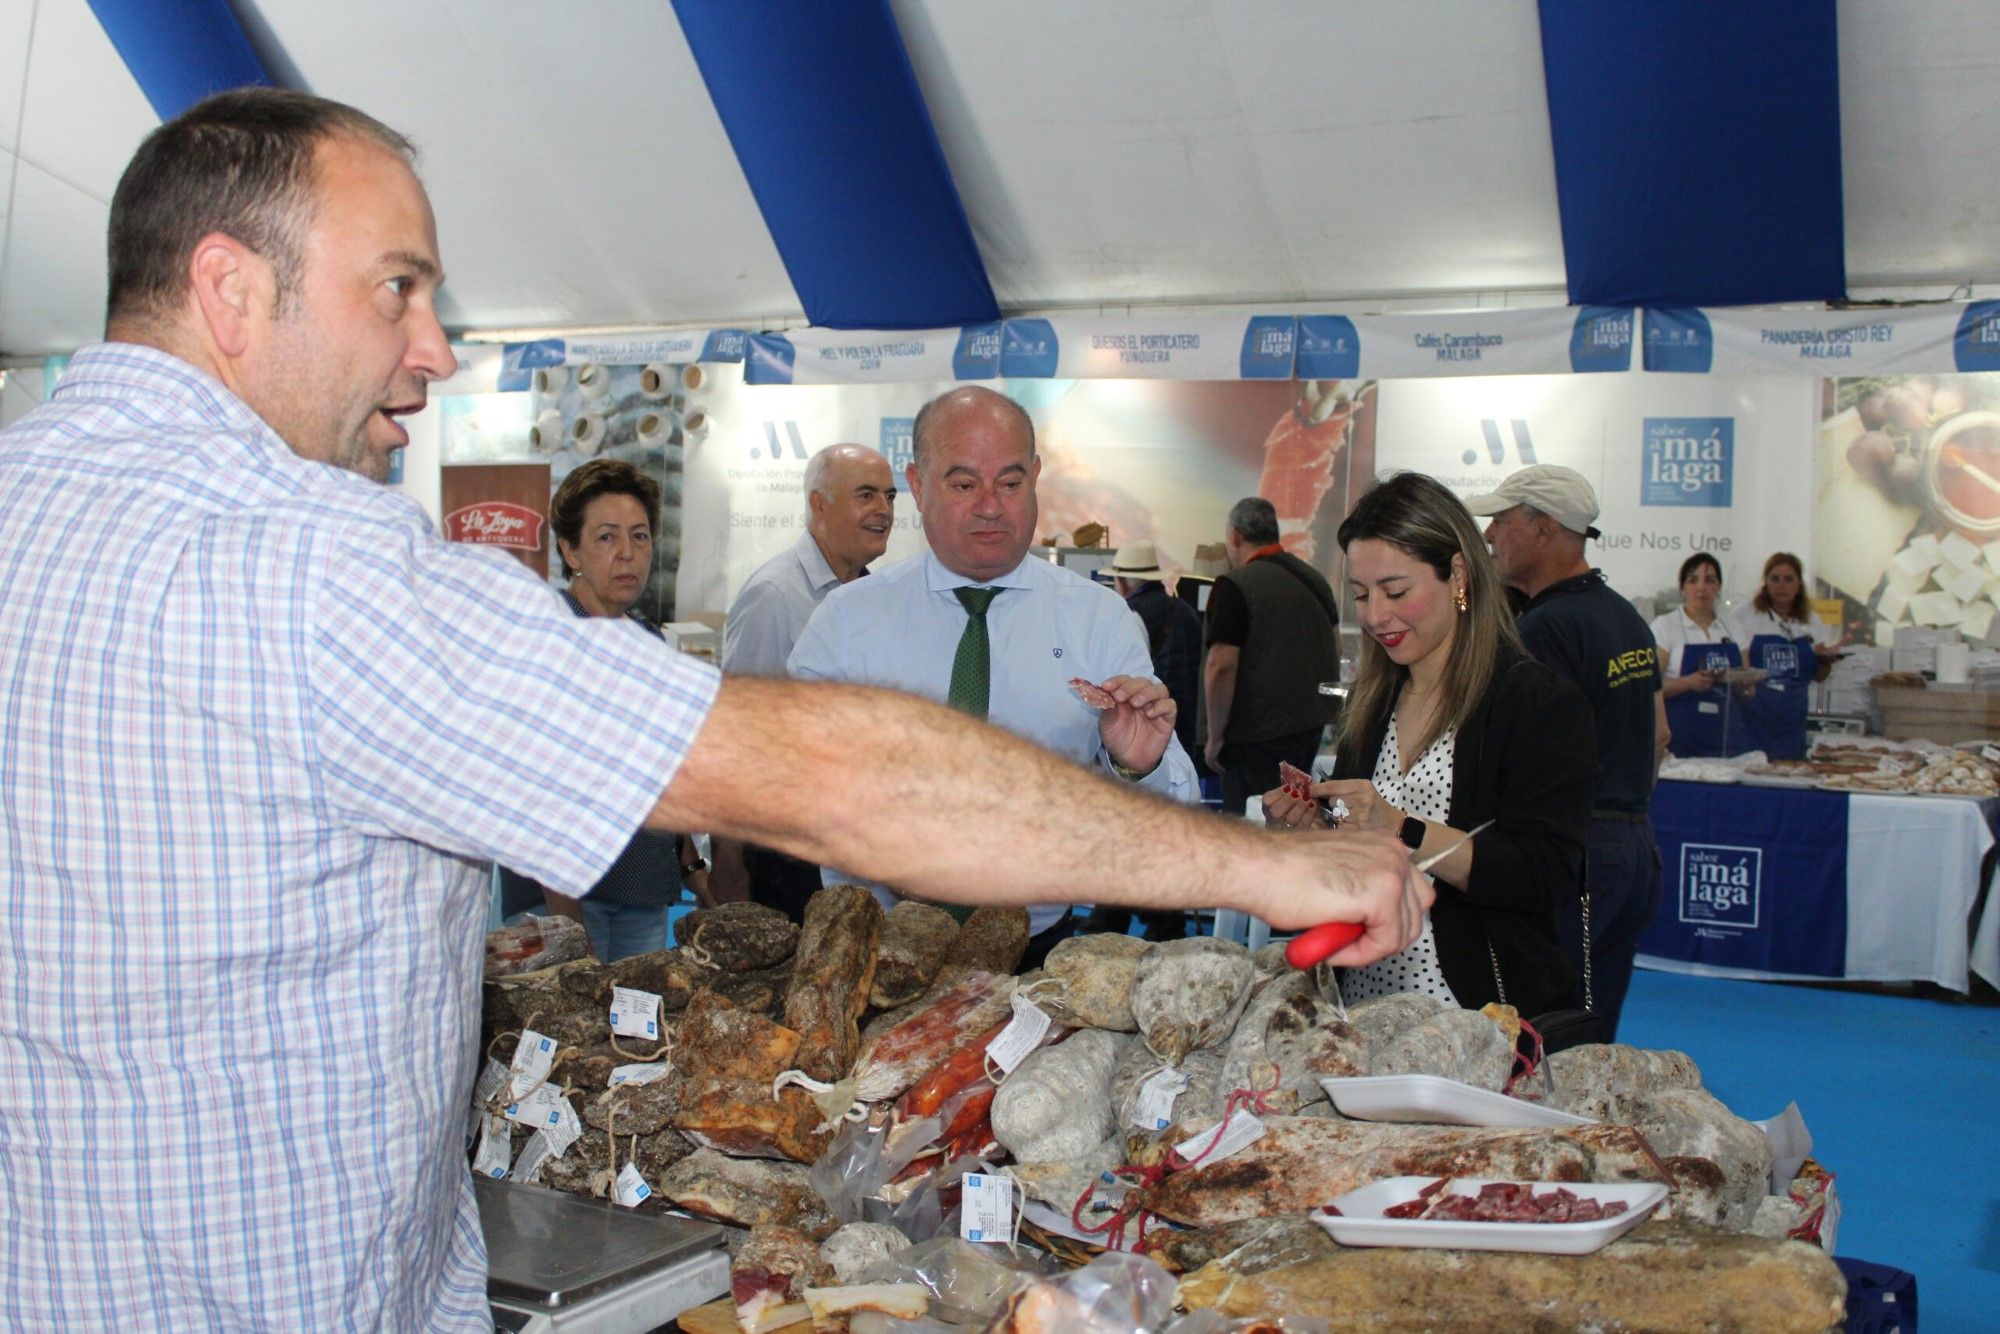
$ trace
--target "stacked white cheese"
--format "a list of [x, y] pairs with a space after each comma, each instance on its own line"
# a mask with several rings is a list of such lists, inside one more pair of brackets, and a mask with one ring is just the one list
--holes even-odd
[[1885, 585], [1877, 603], [1877, 643], [1885, 645], [1893, 638], [1894, 626], [1955, 627], [1969, 640], [1984, 640], [2000, 611], [2000, 541], [1976, 544], [1955, 531], [1940, 537], [1930, 534], [1918, 536], [1892, 558], [1885, 571]]

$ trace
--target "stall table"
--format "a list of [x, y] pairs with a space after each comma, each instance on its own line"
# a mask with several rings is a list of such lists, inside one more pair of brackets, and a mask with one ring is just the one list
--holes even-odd
[[1930, 982], [1965, 993], [1972, 973], [2000, 983], [2000, 915], [1984, 894], [2000, 800], [1875, 794], [1661, 780], [1651, 811], [1662, 858], [1663, 887], [1661, 907], [1640, 943], [1640, 965], [1670, 971], [1760, 979]]

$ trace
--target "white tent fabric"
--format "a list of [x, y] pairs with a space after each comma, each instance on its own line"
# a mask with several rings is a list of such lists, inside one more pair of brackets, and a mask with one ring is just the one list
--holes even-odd
[[[1277, 308], [1310, 302], [1397, 309], [1562, 303], [1564, 271], [1534, 0], [1108, 0], [1095, 4], [895, 0], [895, 13], [1001, 305], [1009, 313], [1138, 305]], [[801, 310], [668, 4], [510, 0], [261, 0], [236, 6], [303, 87], [362, 106], [419, 140], [450, 272], [446, 315], [461, 330], [693, 325], [774, 328], [801, 323]], [[1840, 83], [1848, 273], [1852, 294], [1933, 297], [2000, 284], [2000, 119], [1988, 91], [2000, 77], [2000, 30], [1979, 0], [1840, 0]], [[83, 0], [0, 0], [0, 357], [62, 353], [98, 336], [103, 298], [103, 229], [117, 172], [156, 119]]]

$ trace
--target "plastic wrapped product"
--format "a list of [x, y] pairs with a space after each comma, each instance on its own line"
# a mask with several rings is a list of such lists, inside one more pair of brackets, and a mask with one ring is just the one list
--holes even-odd
[[[1119, 1130], [1166, 1131], [1172, 1139], [1220, 1121], [1231, 1086], [1224, 1083], [1222, 1051], [1192, 1052], [1175, 1067], [1156, 1056], [1142, 1043], [1132, 1043], [1113, 1074], [1112, 1093], [1116, 1126]], [[1165, 1081], [1170, 1070], [1185, 1078], [1185, 1085], [1175, 1094], [1164, 1084], [1147, 1085], [1157, 1077]], [[1168, 1126], [1159, 1126], [1157, 1115], [1142, 1115], [1161, 1111], [1163, 1103]]]
[[820, 1244], [820, 1254], [832, 1270], [838, 1283], [844, 1285], [856, 1282], [860, 1274], [871, 1265], [901, 1253], [911, 1246], [911, 1241], [893, 1226], [881, 1223], [856, 1222], [843, 1225]]
[[1224, 1049], [1223, 1084], [1227, 1089], [1276, 1090], [1265, 1098], [1271, 1109], [1284, 1113], [1326, 1099], [1320, 1078], [1362, 1074], [1367, 1065], [1367, 1042], [1352, 1024], [1341, 1018], [1336, 1006], [1321, 999], [1310, 973], [1290, 971], [1269, 980], [1256, 990]]
[[1133, 1015], [1149, 1049], [1176, 1065], [1190, 1052], [1220, 1045], [1230, 1035], [1248, 1000], [1255, 969], [1245, 948], [1232, 942], [1202, 937], [1163, 942], [1149, 949], [1137, 964], [1131, 1001]]
[[1122, 1334], [1161, 1329], [1173, 1318], [1175, 1280], [1162, 1266], [1143, 1256], [1107, 1251], [1076, 1271], [1028, 1286], [1011, 1296], [1000, 1318], [988, 1328], [994, 1334]]
[[1441, 999], [1424, 993], [1405, 992], [1364, 1001], [1348, 1009], [1348, 1018], [1369, 1045], [1372, 1074], [1374, 1053], [1383, 1049], [1400, 1033], [1430, 1018], [1447, 1007]]
[[842, 885], [821, 890], [809, 900], [783, 1013], [784, 1025], [800, 1035], [799, 1068], [816, 1080], [835, 1082], [847, 1077], [860, 1047], [858, 1020], [868, 1004], [883, 913], [870, 891], [855, 885]]
[[1815, 1246], [1724, 1232], [1680, 1221], [1651, 1220], [1593, 1254], [1580, 1256], [1384, 1247], [1341, 1248], [1329, 1257], [1246, 1277], [1213, 1267], [1183, 1278], [1178, 1291], [1183, 1305], [1243, 1317], [1321, 1316], [1336, 1330], [1383, 1329], [1379, 1312], [1440, 1313], [1422, 1327], [1473, 1331], [1523, 1328], [1523, 1313], [1532, 1311], [1534, 1328], [1741, 1331], [1745, 1334], [1820, 1334], [1844, 1323], [1846, 1283], [1832, 1260]]
[[1178, 1272], [1191, 1272], [1216, 1262], [1235, 1275], [1260, 1273], [1332, 1254], [1339, 1248], [1326, 1231], [1305, 1213], [1247, 1220], [1206, 1228], [1161, 1232], [1153, 1253], [1169, 1268]]
[[1011, 977], [976, 971], [907, 1012], [901, 1021], [866, 1038], [854, 1068], [856, 1082], [855, 1097], [865, 1103], [897, 1097], [982, 1033], [1008, 1018], [1015, 983]]
[[1053, 984], [1044, 1006], [1057, 1021], [1072, 1027], [1088, 1027], [1125, 1032], [1138, 1030], [1132, 1011], [1132, 993], [1139, 961], [1151, 947], [1146, 941], [1122, 933], [1097, 933], [1070, 938], [1057, 944], [1049, 954], [1043, 970]]
[[1700, 1088], [1701, 1075], [1693, 1059], [1679, 1051], [1642, 1049], [1622, 1044], [1586, 1044], [1551, 1054], [1547, 1065], [1555, 1085], [1557, 1105], [1568, 1106], [1566, 1099], [1594, 1094], [1640, 1093], [1663, 1088]]
[[1111, 1088], [1112, 1075], [1131, 1040], [1123, 1035], [1085, 1028], [1056, 1045], [1029, 1054], [1003, 1082], [993, 1100], [991, 1116], [994, 1134], [1019, 1162], [1032, 1163], [1078, 1159], [1107, 1138], [1115, 1128]]
[[941, 1236], [918, 1243], [907, 1250], [868, 1267], [855, 1280], [861, 1283], [920, 1283], [931, 1295], [936, 1316], [955, 1325], [983, 1326], [997, 1315], [1011, 1293], [1056, 1268], [1055, 1262], [1023, 1248], [975, 1245], [954, 1236]]
[[656, 1181], [657, 1193], [699, 1217], [747, 1228], [763, 1223], [779, 1223], [818, 1239], [827, 1237], [837, 1228], [822, 1199], [811, 1189], [807, 1167], [796, 1163], [765, 1159], [735, 1158], [701, 1148], [673, 1163]]

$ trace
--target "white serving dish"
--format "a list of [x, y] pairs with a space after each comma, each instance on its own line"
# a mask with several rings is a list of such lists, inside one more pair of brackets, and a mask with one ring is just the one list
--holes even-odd
[[[1655, 1183], [1528, 1183], [1538, 1196], [1560, 1188], [1601, 1203], [1624, 1202], [1629, 1208], [1612, 1218], [1577, 1223], [1481, 1222], [1440, 1219], [1403, 1219], [1383, 1217], [1383, 1210], [1413, 1199], [1436, 1177], [1404, 1176], [1375, 1182], [1343, 1195], [1332, 1203], [1342, 1212], [1338, 1217], [1315, 1211], [1311, 1216], [1339, 1245], [1533, 1252], [1582, 1256], [1600, 1249], [1644, 1220], [1667, 1196], [1667, 1186]], [[1493, 1179], [1454, 1179], [1448, 1189], [1451, 1194], [1475, 1195]]]
[[1351, 1119], [1412, 1123], [1525, 1128], [1594, 1124], [1590, 1118], [1525, 1101], [1440, 1076], [1411, 1073], [1407, 1075], [1322, 1078], [1320, 1082], [1338, 1112]]

